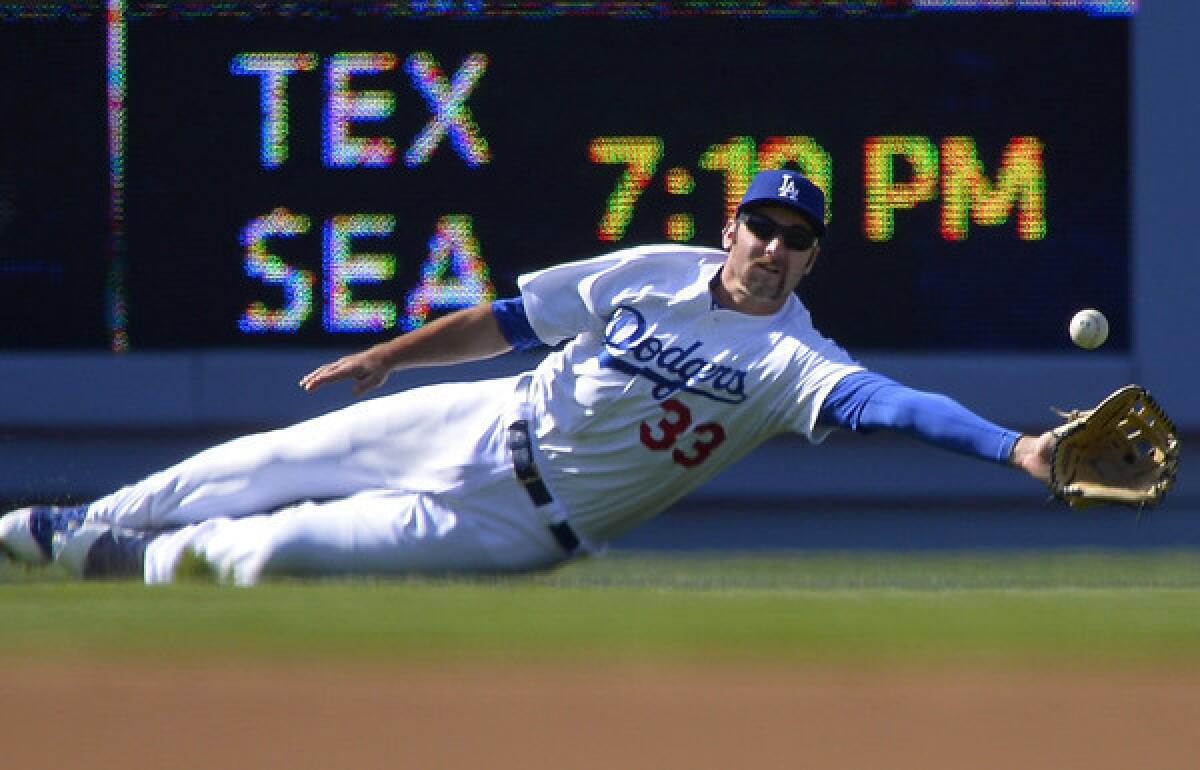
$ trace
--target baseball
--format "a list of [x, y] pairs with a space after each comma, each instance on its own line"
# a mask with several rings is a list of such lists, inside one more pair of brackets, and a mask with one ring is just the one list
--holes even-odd
[[1081, 348], [1090, 350], [1100, 347], [1106, 340], [1110, 329], [1106, 318], [1099, 310], [1088, 308], [1077, 312], [1071, 320], [1069, 327], [1070, 336], [1073, 342]]

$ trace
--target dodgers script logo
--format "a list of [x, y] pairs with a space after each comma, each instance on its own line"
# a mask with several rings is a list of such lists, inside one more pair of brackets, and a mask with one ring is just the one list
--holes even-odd
[[636, 376], [642, 376], [655, 383], [651, 393], [655, 399], [662, 400], [681, 390], [725, 403], [739, 404], [746, 400], [745, 386], [746, 372], [713, 362], [696, 354], [703, 344], [700, 340], [687, 347], [668, 346], [659, 338], [649, 333], [645, 317], [635, 308], [622, 305], [616, 309], [605, 329], [606, 351], [599, 356], [602, 365]]

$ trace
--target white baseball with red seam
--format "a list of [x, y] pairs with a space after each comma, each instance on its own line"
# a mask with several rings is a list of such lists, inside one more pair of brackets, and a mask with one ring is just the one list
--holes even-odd
[[1091, 350], [1099, 347], [1106, 341], [1109, 331], [1109, 326], [1106, 317], [1098, 310], [1091, 308], [1087, 308], [1076, 313], [1071, 320], [1069, 327], [1070, 336], [1073, 342], [1081, 348]]

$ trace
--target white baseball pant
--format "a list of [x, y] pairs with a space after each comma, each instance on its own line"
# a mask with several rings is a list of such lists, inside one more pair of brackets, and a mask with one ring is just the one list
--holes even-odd
[[505, 432], [517, 409], [516, 378], [434, 385], [376, 398], [282, 429], [239, 438], [207, 450], [92, 503], [87, 518], [134, 530], [165, 530], [148, 544], [145, 565], [146, 583], [169, 582], [182, 553], [189, 548], [205, 558], [221, 576], [243, 586], [269, 575], [328, 575], [522, 571], [549, 567], [569, 557], [548, 529], [548, 511], [535, 506], [515, 478]]

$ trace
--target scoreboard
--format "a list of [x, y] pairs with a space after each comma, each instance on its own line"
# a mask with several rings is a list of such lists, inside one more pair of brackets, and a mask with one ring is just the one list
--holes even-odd
[[753, 13], [760, 4], [693, 4], [693, 13], [670, 13], [653, 4], [508, 4], [465, 3], [454, 13], [436, 12], [438, 4], [367, 3], [203, 4], [126, 3], [1, 21], [0, 280], [4, 348], [148, 350], [365, 345], [416, 327], [440, 313], [514, 293], [518, 274], [651, 241], [718, 245], [720, 230], [755, 170], [791, 162], [826, 190], [830, 228], [818, 265], [799, 290], [820, 329], [853, 350], [1052, 352], [1069, 346], [1065, 325], [1078, 307], [1100, 307], [1112, 322], [1111, 350], [1129, 347], [1129, 17], [1078, 12], [934, 13], [887, 3], [888, 13]]

